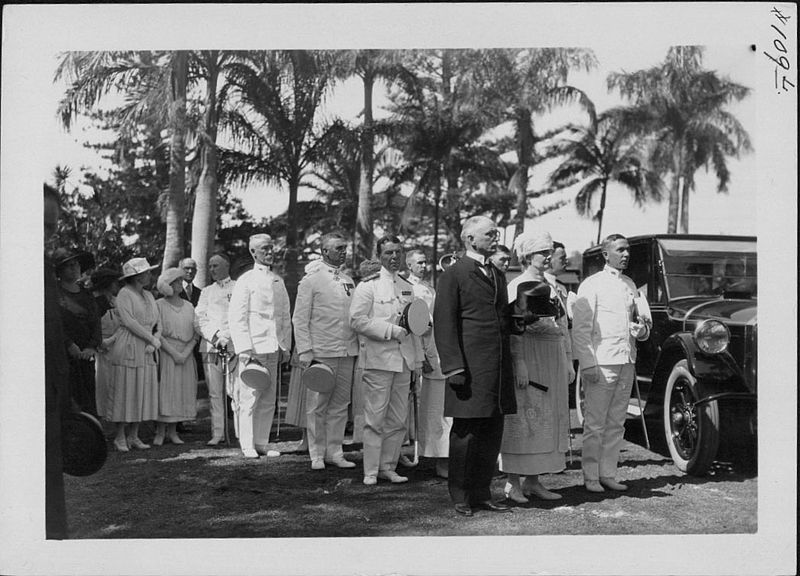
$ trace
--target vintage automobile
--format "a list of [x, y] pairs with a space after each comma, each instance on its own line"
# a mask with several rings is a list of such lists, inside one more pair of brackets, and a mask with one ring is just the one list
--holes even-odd
[[[757, 261], [756, 237], [705, 235], [649, 235], [629, 238], [630, 262], [626, 273], [648, 299], [653, 325], [649, 339], [638, 344], [636, 371], [637, 384], [634, 388], [629, 415], [644, 416], [646, 437], [671, 457], [679, 469], [691, 475], [705, 475], [722, 447], [754, 459], [756, 440], [757, 358]], [[605, 263], [599, 245], [583, 253], [583, 278], [587, 277], [602, 269]], [[576, 385], [576, 404], [582, 421], [582, 386]]]

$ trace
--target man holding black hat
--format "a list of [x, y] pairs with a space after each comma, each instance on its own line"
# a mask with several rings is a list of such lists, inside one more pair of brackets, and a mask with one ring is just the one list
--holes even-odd
[[[232, 341], [238, 356], [239, 374], [234, 390], [234, 403], [238, 406], [239, 440], [245, 458], [258, 458], [259, 454], [273, 457], [281, 455], [277, 450], [268, 450], [267, 446], [275, 410], [278, 382], [278, 363], [288, 354], [291, 347], [291, 324], [289, 298], [283, 280], [271, 270], [273, 262], [274, 246], [272, 238], [266, 234], [257, 234], [250, 237], [249, 248], [254, 261], [253, 269], [246, 272], [239, 277], [232, 292], [229, 310], [229, 323]], [[267, 374], [263, 388], [252, 387], [242, 380], [242, 375], [252, 360], [265, 369]]]
[[447, 379], [444, 414], [453, 417], [450, 439], [448, 487], [456, 513], [471, 517], [476, 509], [503, 512], [511, 511], [508, 506], [493, 501], [490, 489], [503, 433], [504, 415], [517, 412], [509, 344], [510, 331], [506, 282], [504, 276], [487, 260], [496, 250], [499, 233], [493, 221], [485, 216], [474, 216], [464, 222], [461, 238], [466, 248], [465, 255], [445, 270], [439, 280], [434, 308], [435, 339], [443, 373]]
[[355, 287], [353, 279], [339, 270], [347, 254], [347, 241], [341, 234], [331, 233], [323, 236], [321, 240], [322, 261], [308, 272], [299, 284], [293, 320], [296, 347], [301, 368], [305, 370], [316, 360], [331, 369], [335, 384], [331, 390], [318, 391], [308, 388], [306, 394], [307, 428], [309, 453], [312, 470], [324, 469], [326, 463], [342, 468], [353, 468], [356, 464], [344, 458], [342, 444], [344, 436], [358, 346], [357, 336], [350, 326], [350, 305]]

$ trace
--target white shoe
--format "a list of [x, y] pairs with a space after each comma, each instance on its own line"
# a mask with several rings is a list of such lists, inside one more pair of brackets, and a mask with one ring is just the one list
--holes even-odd
[[601, 477], [599, 483], [604, 487], [613, 491], [625, 491], [629, 488], [626, 485], [616, 482], [614, 478], [608, 477]]
[[260, 456], [256, 450], [247, 448], [249, 449], [243, 449], [242, 451], [244, 458], [252, 459], [256, 459]]
[[152, 442], [152, 444], [156, 446], [160, 446], [163, 445], [164, 441], [165, 438], [163, 434], [156, 434]]
[[595, 493], [601, 493], [605, 491], [603, 487], [598, 480], [591, 480], [587, 479], [583, 482], [587, 491]]
[[505, 484], [504, 490], [504, 494], [506, 498], [514, 502], [522, 504], [528, 503], [529, 501], [522, 492], [518, 486], [514, 485], [509, 482]]
[[388, 480], [392, 483], [404, 483], [408, 481], [408, 478], [398, 474], [394, 471], [388, 470], [384, 470], [378, 472], [378, 477], [383, 479]]
[[525, 496], [535, 496], [543, 500], [558, 500], [562, 498], [560, 494], [547, 490], [544, 486], [539, 483], [535, 484], [531, 484], [523, 485], [523, 492]]
[[342, 455], [340, 457], [325, 461], [328, 465], [329, 464], [333, 465], [339, 468], [352, 468], [356, 467], [356, 463], [346, 460]]
[[377, 484], [377, 477], [373, 475], [368, 475], [363, 477], [363, 484], [368, 485], [373, 485]]
[[206, 444], [209, 446], [215, 446], [221, 443], [224, 439], [223, 437], [214, 437]]
[[256, 446], [255, 448], [258, 454], [267, 456], [271, 458], [280, 456], [281, 454], [278, 450], [269, 449], [265, 446]]
[[403, 454], [402, 453], [399, 457], [399, 458], [398, 462], [405, 467], [413, 467], [417, 465], [405, 455]]
[[143, 450], [145, 449], [149, 449], [150, 445], [144, 443], [137, 437], [128, 437], [127, 440], [129, 446], [135, 448]]
[[311, 469], [314, 470], [321, 470], [325, 469], [325, 462], [321, 459], [315, 459], [311, 461]]

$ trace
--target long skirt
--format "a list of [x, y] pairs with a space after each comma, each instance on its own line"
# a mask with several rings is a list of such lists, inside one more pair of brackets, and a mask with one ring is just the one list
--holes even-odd
[[183, 364], [176, 364], [174, 360], [169, 354], [162, 352], [160, 364], [159, 401], [159, 411], [158, 422], [180, 422], [194, 419], [196, 415], [197, 393], [197, 372], [194, 355], [190, 355]]
[[159, 408], [158, 380], [156, 363], [148, 362], [143, 365], [135, 367], [119, 365], [113, 365], [109, 391], [108, 419], [113, 422], [137, 422], [157, 420]]
[[111, 384], [110, 380], [113, 373], [112, 367], [108, 353], [100, 353], [96, 355], [95, 374], [95, 397], [97, 409], [97, 413], [101, 418], [109, 419]]

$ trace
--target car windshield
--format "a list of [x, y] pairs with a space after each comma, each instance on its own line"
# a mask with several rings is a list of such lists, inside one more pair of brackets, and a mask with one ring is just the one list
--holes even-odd
[[664, 273], [669, 299], [696, 296], [708, 296], [734, 292], [753, 296], [757, 296], [757, 265], [756, 244], [753, 240], [695, 239], [660, 239]]

